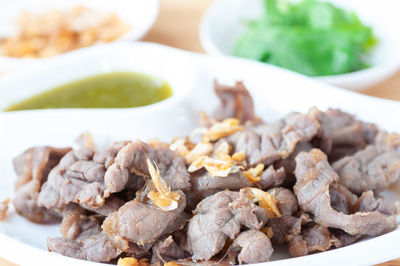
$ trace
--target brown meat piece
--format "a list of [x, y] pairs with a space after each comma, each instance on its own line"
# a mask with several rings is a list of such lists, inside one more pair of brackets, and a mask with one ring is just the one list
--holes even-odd
[[5, 201], [0, 202], [0, 221], [4, 221], [6, 218], [7, 213], [9, 204], [10, 203], [10, 199], [8, 198], [4, 200]]
[[196, 260], [209, 260], [223, 249], [227, 238], [234, 239], [239, 235], [241, 227], [245, 227], [251, 229], [258, 230], [266, 223], [267, 219], [265, 210], [259, 207], [246, 197], [242, 189], [240, 192], [226, 191], [222, 191], [206, 198], [200, 202], [194, 211], [194, 216], [189, 222], [187, 232], [187, 236], [186, 249], [192, 254], [192, 258]]
[[268, 190], [267, 192], [276, 197], [277, 201], [278, 201], [277, 206], [282, 216], [289, 215], [294, 215], [298, 210], [298, 206], [297, 199], [291, 190], [281, 187], [276, 187], [278, 188], [273, 188]]
[[270, 239], [263, 233], [257, 230], [250, 230], [240, 233], [239, 235], [233, 242], [229, 249], [227, 254], [231, 261], [236, 261], [240, 264], [247, 263], [247, 264], [256, 263], [267, 262], [271, 256], [273, 252], [273, 250]]
[[357, 207], [356, 208], [358, 198], [357, 197], [357, 196], [350, 191], [344, 186], [338, 183], [333, 183], [329, 188], [329, 192], [331, 203], [332, 208], [339, 212], [341, 212], [347, 214], [351, 214], [355, 212]]
[[305, 211], [313, 214], [315, 222], [324, 227], [329, 227], [341, 229], [347, 233], [353, 235], [369, 235], [373, 236], [383, 234], [393, 230], [396, 226], [395, 216], [386, 216], [377, 211], [372, 212], [362, 213], [358, 212], [352, 215], [348, 215], [337, 211], [332, 208], [329, 193], [329, 186], [333, 183], [338, 181], [339, 177], [330, 166], [327, 160], [327, 156], [321, 151], [317, 149], [314, 149], [309, 152], [301, 152], [296, 158], [296, 167], [295, 174], [297, 181], [294, 187], [294, 191], [297, 197], [300, 208]]
[[348, 155], [350, 155], [363, 148], [368, 144], [372, 143], [378, 131], [377, 127], [373, 124], [364, 123], [358, 120], [352, 115], [337, 109], [329, 109], [325, 112], [320, 112], [317, 119], [321, 122], [321, 127], [318, 134], [318, 142], [317, 146], [321, 148], [328, 156], [331, 161], [334, 161]]
[[[115, 142], [102, 151], [96, 152], [91, 148], [83, 148], [71, 151], [64, 156], [60, 162], [50, 173], [47, 182], [43, 185], [38, 201], [39, 205], [49, 209], [61, 209], [70, 203], [76, 203], [84, 207], [92, 210], [97, 209], [104, 214], [108, 213], [103, 211], [109, 206], [104, 206], [103, 210], [98, 208], [103, 206], [110, 195], [110, 190], [105, 183], [105, 175], [110, 166], [113, 162], [118, 149], [120, 149], [130, 142]], [[128, 177], [127, 184], [144, 183], [141, 177], [133, 175]]]
[[236, 173], [232, 173], [225, 177], [216, 177], [210, 176], [206, 170], [200, 170], [192, 174], [191, 179], [192, 189], [188, 196], [190, 199], [190, 206], [195, 207], [201, 200], [218, 192], [226, 189], [231, 190], [239, 190], [244, 187], [252, 187], [253, 183], [248, 180], [240, 171]]
[[317, 133], [319, 129], [319, 121], [316, 119], [317, 109], [311, 108], [307, 114], [293, 113], [288, 114], [282, 119], [270, 125], [263, 124], [255, 127], [249, 127], [230, 136], [229, 141], [234, 144], [235, 152], [243, 152], [246, 157], [246, 161], [249, 166], [254, 166], [260, 163], [268, 165], [278, 160], [288, 158], [293, 152], [298, 143], [311, 140]]
[[269, 189], [267, 192], [275, 196], [278, 202], [277, 206], [282, 216], [278, 218], [274, 218], [268, 219], [267, 226], [271, 228], [273, 235], [271, 241], [275, 244], [282, 244], [288, 241], [294, 235], [300, 234], [301, 226], [311, 221], [308, 215], [301, 213], [298, 216], [298, 206], [297, 199], [293, 193], [293, 192], [285, 188], [280, 187]]
[[75, 204], [68, 206], [64, 212], [64, 217], [60, 226], [60, 230], [63, 237], [55, 237], [57, 238], [48, 237], [47, 244], [49, 251], [53, 251], [63, 255], [79, 259], [100, 262], [107, 262], [121, 254], [122, 251], [116, 248], [108, 237], [106, 233], [102, 232], [99, 222], [94, 216], [87, 216], [87, 212]]
[[168, 236], [166, 239], [159, 241], [153, 246], [152, 251], [153, 253], [151, 261], [151, 265], [154, 266], [163, 266], [165, 262], [167, 262], [177, 260], [184, 259], [189, 257], [189, 254], [182, 249], [181, 248], [174, 240], [172, 236]]
[[395, 203], [390, 203], [381, 198], [376, 198], [374, 197], [374, 193], [371, 191], [365, 191], [359, 198], [357, 203], [359, 212], [370, 212], [377, 211], [383, 214], [388, 215], [397, 215], [398, 213], [398, 209]]
[[109, 145], [105, 150], [101, 152], [95, 153], [92, 160], [100, 164], [103, 164], [107, 170], [114, 162], [114, 160], [120, 150], [125, 146], [130, 143], [132, 143], [129, 141], [117, 141], [119, 142], [114, 142]]
[[86, 209], [96, 213], [103, 216], [107, 216], [111, 214], [113, 212], [117, 211], [121, 206], [125, 204], [125, 201], [117, 197], [113, 196], [112, 196], [108, 198], [107, 198], [103, 206], [96, 208], [90, 207], [92, 206], [83, 205], [81, 204], [82, 207]]
[[333, 245], [337, 248], [343, 247], [348, 245], [352, 244], [358, 240], [363, 236], [359, 235], [352, 235], [348, 234], [342, 230], [338, 229], [330, 228], [329, 230], [331, 233], [333, 240]]
[[112, 165], [108, 169], [105, 176], [105, 182], [108, 191], [112, 193], [120, 191], [125, 188], [130, 176], [133, 174], [143, 176], [150, 176], [149, 173], [146, 161], [148, 158], [158, 166], [161, 176], [165, 180], [172, 190], [182, 190], [186, 191], [190, 190], [189, 174], [185, 164], [186, 163], [185, 158], [177, 154], [166, 147], [161, 146], [155, 147], [140, 141], [136, 141], [125, 146], [120, 150]]
[[339, 181], [354, 193], [358, 195], [365, 191], [372, 190], [377, 191], [385, 189], [400, 178], [400, 153], [395, 152], [395, 147], [388, 145], [377, 145], [370, 145], [354, 154], [354, 155], [345, 157], [334, 163], [332, 167], [339, 175]]
[[83, 240], [88, 237], [95, 235], [101, 232], [101, 228], [100, 228], [98, 220], [93, 216], [87, 216], [87, 212], [76, 204], [72, 204], [67, 206], [63, 212], [63, 217], [62, 221], [60, 225], [60, 231], [63, 238], [73, 240], [79, 239]]
[[102, 232], [92, 236], [83, 240], [76, 241], [68, 239], [60, 238], [54, 238], [48, 237], [47, 244], [49, 251], [57, 252], [63, 255], [83, 260], [87, 260], [97, 262], [107, 262], [115, 258], [122, 253], [121, 251], [114, 247], [112, 243], [108, 237], [106, 233]]
[[294, 237], [289, 243], [289, 252], [291, 256], [295, 257], [307, 255], [314, 252], [319, 251], [325, 251], [332, 247], [337, 240], [331, 236], [331, 234], [328, 229], [324, 227], [317, 224], [312, 224], [314, 225], [309, 226], [302, 230], [301, 234]]
[[59, 220], [59, 215], [54, 212], [38, 206], [38, 197], [42, 184], [47, 180], [50, 170], [58, 164], [60, 160], [66, 153], [70, 151], [70, 148], [57, 148], [47, 146], [43, 147], [34, 147], [29, 149], [13, 160], [14, 169], [18, 177], [15, 185], [16, 193], [13, 203], [17, 213], [36, 223], [51, 223]]
[[262, 179], [256, 183], [256, 184], [260, 186], [262, 190], [266, 190], [273, 187], [277, 187], [283, 184], [284, 180], [285, 182], [286, 175], [285, 171], [283, 167], [281, 167], [276, 170], [275, 169], [271, 164], [267, 169], [264, 170], [260, 177]]
[[94, 151], [90, 147], [72, 151], [63, 157], [58, 166], [53, 169], [50, 173], [47, 182], [43, 184], [38, 200], [38, 204], [49, 209], [61, 209], [70, 203], [76, 203], [89, 206], [93, 208], [97, 208], [102, 206], [109, 195], [105, 194], [104, 175], [106, 170], [104, 165], [93, 161]]
[[137, 200], [130, 201], [121, 207], [118, 211], [111, 214], [104, 220], [102, 228], [114, 242], [116, 246], [123, 250], [126, 250], [128, 246], [128, 241], [141, 245], [153, 243], [163, 235], [171, 233], [177, 229], [176, 225], [179, 219], [182, 215], [186, 205], [186, 198], [182, 191], [178, 191], [180, 198], [178, 202], [178, 207], [174, 210], [168, 211], [164, 211], [155, 205], [143, 203]]
[[239, 119], [243, 123], [250, 120], [254, 120], [255, 116], [253, 100], [250, 94], [242, 82], [238, 82], [233, 86], [228, 86], [222, 85], [215, 81], [214, 84], [214, 89], [216, 94], [219, 98], [222, 104], [215, 110], [214, 117], [218, 120], [222, 120], [233, 117]]

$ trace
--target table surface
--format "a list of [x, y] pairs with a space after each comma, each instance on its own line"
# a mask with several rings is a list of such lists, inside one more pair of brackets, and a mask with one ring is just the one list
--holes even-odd
[[[198, 28], [202, 15], [207, 8], [214, 0], [160, 0], [160, 10], [158, 18], [151, 30], [143, 40], [145, 41], [158, 43], [186, 50], [203, 53], [205, 53], [201, 46], [198, 34]], [[400, 71], [393, 76], [380, 84], [367, 89], [363, 93], [368, 95], [396, 100], [400, 100]], [[400, 258], [386, 263], [380, 264], [380, 266], [400, 266]], [[0, 258], [0, 266], [14, 266], [15, 264]]]

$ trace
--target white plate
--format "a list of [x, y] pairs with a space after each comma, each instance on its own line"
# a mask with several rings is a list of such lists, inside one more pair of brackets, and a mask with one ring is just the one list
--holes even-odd
[[[105, 14], [112, 12], [118, 15], [123, 21], [131, 26], [132, 29], [115, 41], [131, 41], [141, 39], [150, 29], [157, 17], [159, 8], [159, 1], [157, 0], [103, 0], [41, 0], [0, 0], [0, 37], [12, 35], [17, 30], [15, 22], [22, 12], [26, 11], [38, 13], [51, 9], [68, 9], [80, 5], [84, 6]], [[36, 67], [37, 64], [45, 61], [48, 59], [37, 59], [15, 58], [0, 56], [0, 74], [4, 72], [9, 72], [15, 70], [19, 70], [23, 67]]]
[[[400, 32], [397, 28], [400, 23], [400, 17], [397, 12], [400, 8], [400, 2], [396, 0], [321, 0], [331, 2], [346, 9], [356, 11], [362, 21], [371, 26], [379, 40], [378, 45], [369, 58], [372, 67], [367, 69], [345, 74], [317, 77], [316, 79], [338, 86], [349, 89], [360, 90], [374, 85], [394, 74], [400, 67]], [[217, 0], [212, 4], [203, 17], [200, 26], [200, 39], [203, 47], [208, 54], [217, 54], [232, 55], [234, 43], [237, 39], [245, 30], [245, 20], [254, 19], [261, 16], [264, 9], [263, 0]]]
[[[269, 122], [292, 110], [305, 111], [313, 105], [323, 109], [330, 107], [337, 107], [355, 114], [362, 119], [373, 122], [386, 129], [400, 131], [400, 125], [396, 119], [400, 111], [400, 103], [364, 96], [330, 86], [278, 68], [264, 64], [235, 58], [213, 57], [186, 52], [154, 44], [137, 43], [135, 44], [117, 44], [89, 48], [66, 55], [50, 61], [34, 71], [11, 75], [0, 79], [0, 100], [3, 106], [7, 103], [2, 99], [17, 100], [71, 79], [75, 79], [96, 73], [123, 70], [139, 71], [160, 76], [172, 84], [174, 96], [168, 100], [142, 108], [103, 110], [88, 109], [23, 111], [10, 113], [0, 113], [0, 197], [13, 197], [13, 183], [16, 178], [12, 168], [11, 159], [33, 145], [55, 145], [60, 146], [71, 145], [78, 134], [84, 131], [90, 131], [98, 143], [103, 144], [112, 140], [133, 139], [139, 138], [145, 140], [156, 137], [170, 141], [172, 137], [186, 134], [194, 127], [200, 110], [205, 110], [210, 113], [218, 102], [213, 94], [212, 85], [213, 79], [217, 78], [222, 82], [232, 83], [236, 80], [243, 80], [254, 97], [257, 114]], [[36, 225], [15, 214], [13, 208], [6, 221], [0, 224], [0, 256], [20, 264], [85, 265], [95, 265], [90, 262], [80, 261], [46, 251], [46, 237], [59, 235], [58, 226]], [[374, 264], [400, 257], [398, 245], [400, 238], [400, 228], [390, 233], [346, 247], [326, 252], [303, 257], [271, 262], [265, 265], [357, 265]], [[276, 251], [272, 259], [287, 258], [287, 252]]]

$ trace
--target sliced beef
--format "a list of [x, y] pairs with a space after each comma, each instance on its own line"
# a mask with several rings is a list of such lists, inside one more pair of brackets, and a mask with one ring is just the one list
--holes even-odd
[[278, 201], [277, 206], [282, 216], [289, 215], [294, 215], [298, 210], [298, 205], [297, 200], [293, 192], [286, 188], [280, 187], [276, 187], [278, 188], [273, 188], [266, 191], [272, 195], [274, 195], [277, 200]]
[[309, 226], [302, 230], [301, 234], [297, 235], [289, 241], [289, 252], [291, 256], [295, 257], [307, 255], [314, 252], [319, 251], [325, 251], [332, 247], [336, 239], [332, 238], [331, 234], [328, 229], [324, 227], [317, 224], [312, 224], [314, 225]]
[[318, 111], [313, 107], [307, 114], [293, 113], [288, 114], [282, 119], [272, 124], [268, 125], [264, 124], [253, 127], [249, 127], [230, 136], [230, 142], [234, 144], [235, 152], [243, 152], [245, 155], [247, 164], [250, 166], [254, 166], [260, 163], [268, 165], [278, 160], [287, 158], [292, 154], [296, 147], [297, 143], [308, 141], [312, 139], [317, 133], [319, 129], [319, 123], [316, 117]]
[[283, 167], [287, 175], [288, 174], [294, 174], [294, 172], [296, 165], [295, 159], [297, 155], [298, 154], [303, 151], [307, 152], [313, 148], [313, 146], [308, 142], [301, 142], [296, 145], [296, 146], [295, 150], [293, 152], [288, 158], [277, 161], [274, 164], [275, 167]]
[[378, 131], [377, 127], [373, 124], [364, 123], [358, 120], [352, 115], [337, 109], [329, 109], [325, 112], [320, 112], [318, 115], [318, 119], [321, 123], [321, 127], [318, 133], [318, 145], [322, 150], [328, 154], [331, 161], [335, 161], [345, 156], [350, 155], [363, 148], [368, 144], [372, 143]]
[[339, 181], [353, 192], [358, 195], [365, 191], [372, 190], [377, 191], [385, 189], [392, 183], [396, 181], [400, 178], [400, 154], [395, 151], [394, 147], [389, 144], [387, 145], [370, 145], [354, 154], [354, 155], [345, 157], [336, 162], [332, 165], [333, 169], [338, 173], [340, 178]]
[[231, 257], [230, 261], [236, 261], [240, 264], [247, 263], [247, 264], [256, 263], [267, 262], [271, 256], [273, 252], [273, 250], [270, 239], [263, 233], [257, 230], [249, 230], [241, 233], [239, 235], [233, 242], [228, 251], [228, 256]]
[[246, 197], [242, 189], [240, 192], [226, 191], [222, 191], [206, 198], [200, 202], [194, 211], [194, 216], [189, 222], [187, 232], [187, 236], [186, 249], [192, 254], [192, 258], [196, 260], [209, 260], [223, 249], [227, 238], [234, 239], [239, 235], [242, 226], [251, 229], [258, 230], [266, 223], [267, 219], [265, 210], [254, 204], [253, 201]]
[[333, 245], [337, 248], [343, 247], [348, 245], [352, 244], [358, 240], [363, 236], [359, 235], [352, 235], [348, 234], [342, 230], [338, 229], [330, 228], [329, 231], [331, 232], [332, 236], [333, 239], [334, 237]]
[[38, 200], [38, 205], [50, 209], [61, 209], [70, 203], [75, 203], [89, 206], [93, 208], [97, 208], [102, 206], [109, 195], [105, 194], [104, 175], [106, 170], [104, 165], [93, 161], [94, 151], [90, 148], [82, 148], [82, 149], [71, 151], [63, 157], [58, 166], [53, 169], [50, 173], [47, 181], [42, 187]]
[[34, 147], [29, 149], [13, 160], [14, 169], [18, 177], [15, 186], [15, 197], [13, 202], [15, 208], [18, 213], [33, 222], [40, 223], [51, 223], [59, 220], [59, 214], [38, 206], [38, 196], [43, 183], [47, 180], [50, 170], [58, 164], [60, 160], [66, 153], [70, 151], [70, 148], [57, 148], [46, 146], [44, 147]]
[[159, 241], [152, 247], [152, 251], [153, 253], [151, 261], [151, 265], [156, 266], [162, 266], [165, 264], [164, 263], [176, 260], [184, 259], [190, 257], [190, 255], [181, 248], [174, 240], [172, 236], [168, 236], [166, 239]]
[[112, 243], [105, 232], [102, 231], [100, 227], [100, 222], [96, 217], [87, 215], [86, 211], [76, 205], [69, 205], [64, 212], [64, 217], [60, 227], [61, 232], [63, 237], [48, 238], [47, 243], [49, 251], [53, 251], [63, 255], [79, 259], [100, 262], [107, 262], [117, 257], [122, 251], [117, 249]]
[[88, 216], [87, 211], [75, 204], [70, 204], [72, 205], [67, 206], [63, 212], [63, 217], [62, 221], [60, 225], [60, 231], [63, 238], [73, 240], [79, 239], [83, 240], [86, 238], [100, 233], [101, 229], [99, 225], [99, 222], [95, 216]]
[[83, 260], [87, 260], [97, 262], [107, 262], [115, 258], [122, 253], [121, 251], [114, 247], [106, 233], [102, 232], [85, 239], [76, 241], [68, 239], [60, 238], [54, 238], [48, 237], [47, 244], [49, 251], [57, 252], [63, 255]]
[[208, 172], [203, 169], [192, 174], [191, 179], [192, 189], [188, 196], [191, 202], [190, 205], [194, 208], [202, 199], [214, 194], [217, 192], [227, 189], [230, 190], [239, 190], [244, 187], [250, 187], [254, 184], [248, 180], [242, 173], [241, 171], [234, 173], [232, 173], [225, 177], [210, 176]]
[[350, 191], [344, 186], [338, 183], [333, 183], [329, 188], [329, 194], [332, 208], [339, 212], [341, 212], [347, 214], [351, 214], [355, 212], [357, 208], [357, 200], [358, 200], [357, 196]]
[[239, 119], [243, 123], [250, 120], [250, 121], [255, 119], [255, 116], [253, 100], [250, 94], [242, 82], [238, 82], [233, 86], [228, 86], [222, 85], [215, 81], [214, 84], [214, 89], [216, 94], [219, 98], [221, 102], [220, 106], [215, 110], [214, 117], [218, 120], [222, 120], [233, 117]]
[[313, 214], [315, 222], [322, 226], [340, 229], [351, 235], [369, 235], [373, 236], [382, 234], [393, 230], [396, 226], [395, 216], [386, 216], [377, 211], [364, 213], [359, 212], [349, 215], [334, 210], [331, 205], [331, 201], [329, 193], [329, 186], [333, 183], [338, 181], [339, 177], [330, 166], [327, 160], [327, 156], [319, 149], [314, 149], [309, 152], [301, 152], [296, 158], [296, 167], [295, 174], [297, 181], [294, 187], [294, 191], [297, 197], [300, 208], [305, 211]]
[[386, 201], [382, 198], [376, 198], [374, 197], [374, 193], [371, 191], [365, 191], [359, 198], [357, 203], [359, 212], [370, 212], [377, 211], [383, 214], [388, 215], [397, 215], [398, 213], [398, 208], [396, 204], [394, 203], [390, 203]]
[[119, 142], [114, 142], [109, 145], [105, 150], [101, 152], [95, 153], [92, 160], [100, 164], [103, 164], [107, 170], [114, 162], [114, 160], [120, 150], [125, 146], [130, 143], [132, 143], [129, 141], [117, 141]]
[[262, 179], [256, 183], [256, 184], [260, 186], [262, 190], [266, 190], [273, 187], [277, 187], [283, 184], [284, 180], [285, 182], [286, 175], [285, 171], [283, 167], [279, 167], [276, 171], [273, 165], [271, 165], [266, 169], [264, 170], [260, 177]]
[[81, 204], [82, 207], [86, 209], [96, 213], [103, 216], [107, 216], [113, 212], [117, 211], [121, 206], [125, 204], [125, 201], [120, 198], [115, 196], [111, 196], [105, 200], [104, 205], [100, 207], [93, 207], [86, 205]]
[[281, 217], [268, 219], [267, 226], [271, 229], [273, 234], [271, 240], [275, 244], [282, 244], [288, 241], [294, 235], [300, 234], [301, 230], [301, 226], [311, 221], [310, 217], [307, 215], [302, 213], [298, 214], [298, 206], [297, 199], [293, 193], [293, 192], [285, 188], [279, 187], [270, 189], [267, 192], [275, 196], [278, 201], [277, 206], [281, 214]]
[[105, 182], [108, 191], [112, 193], [120, 191], [125, 188], [130, 176], [133, 174], [141, 176], [150, 176], [149, 173], [146, 161], [148, 158], [158, 166], [161, 176], [173, 190], [190, 190], [189, 174], [185, 164], [186, 163], [185, 158], [179, 155], [168, 148], [161, 146], [153, 147], [141, 141], [136, 141], [125, 146], [120, 150], [112, 165], [108, 169], [105, 176]]
[[144, 245], [155, 242], [157, 240], [164, 234], [171, 233], [177, 229], [176, 225], [182, 215], [186, 205], [186, 199], [183, 192], [179, 191], [180, 198], [178, 202], [178, 207], [174, 210], [168, 211], [164, 211], [152, 204], [148, 204], [135, 200], [128, 202], [120, 208], [118, 211], [111, 214], [106, 218], [102, 226], [103, 229], [120, 249], [125, 250], [128, 248], [129, 241], [139, 245]]
[[[93, 210], [98, 208], [98, 212], [106, 215], [110, 206], [106, 206], [100, 209], [105, 204], [109, 205], [111, 201], [105, 201], [111, 195], [110, 190], [105, 182], [105, 175], [113, 162], [118, 150], [130, 142], [115, 142], [104, 150], [96, 152], [91, 148], [83, 148], [71, 151], [64, 156], [59, 163], [50, 173], [47, 181], [43, 186], [38, 201], [39, 205], [49, 209], [61, 209], [70, 203], [75, 203], [79, 204], [83, 207]], [[141, 177], [134, 175], [127, 177], [127, 184], [145, 184]]]

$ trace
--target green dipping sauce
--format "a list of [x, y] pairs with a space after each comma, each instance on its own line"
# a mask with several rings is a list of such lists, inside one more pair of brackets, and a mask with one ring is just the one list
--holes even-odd
[[172, 95], [172, 90], [168, 83], [159, 78], [138, 73], [132, 72], [114, 72], [90, 77], [63, 85], [34, 96], [30, 98], [10, 106], [4, 111], [12, 111], [38, 109], [59, 108], [123, 108], [136, 107], [148, 105], [164, 100]]

